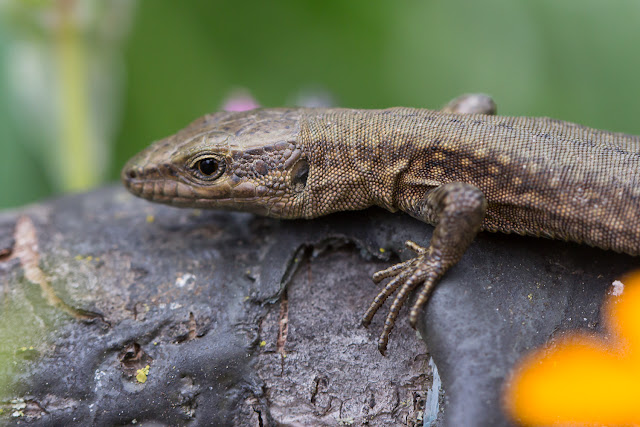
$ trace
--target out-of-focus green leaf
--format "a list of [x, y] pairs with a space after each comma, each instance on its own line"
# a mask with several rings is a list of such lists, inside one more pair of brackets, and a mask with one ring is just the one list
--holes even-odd
[[[599, 0], [540, 0], [532, 3], [497, 0], [470, 2], [465, 0], [389, 2], [385, 0], [241, 2], [139, 0], [129, 38], [111, 54], [122, 59], [124, 66], [105, 66], [101, 72], [107, 76], [124, 76], [113, 85], [92, 93], [92, 103], [113, 103], [111, 129], [104, 133], [110, 154], [109, 176], [114, 182], [127, 158], [154, 140], [174, 132], [202, 114], [216, 110], [233, 90], [245, 87], [265, 106], [284, 106], [300, 92], [318, 88], [328, 91], [340, 106], [370, 108], [396, 106], [437, 107], [464, 92], [487, 92], [496, 99], [500, 114], [550, 116], [601, 128], [640, 134], [640, 79], [636, 78], [640, 63], [640, 2], [633, 0], [606, 2]], [[8, 143], [28, 147], [23, 128], [34, 125], [26, 118], [9, 124], [19, 137], [0, 141], [0, 153], [12, 152], [20, 171], [11, 175], [18, 183], [43, 179], [43, 172], [31, 173], [30, 168], [42, 169], [49, 160], [26, 148], [7, 148]], [[22, 197], [2, 197], [0, 206], [11, 206], [41, 197], [42, 193], [28, 188]], [[89, 23], [97, 28], [110, 28], [121, 20], [112, 14]], [[97, 55], [105, 46], [92, 42], [90, 52]], [[11, 109], [10, 100], [0, 97], [0, 108]], [[52, 186], [41, 182], [35, 188], [46, 189]], [[40, 1], [34, 1], [36, 11], [43, 7]]]

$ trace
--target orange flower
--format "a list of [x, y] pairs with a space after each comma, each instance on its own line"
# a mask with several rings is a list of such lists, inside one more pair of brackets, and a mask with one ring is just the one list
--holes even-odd
[[617, 283], [603, 304], [603, 319], [607, 334], [601, 335], [578, 332], [566, 335], [550, 347], [536, 351], [524, 359], [515, 370], [505, 390], [505, 401], [507, 410], [514, 418], [527, 425], [627, 425], [640, 423], [640, 273], [636, 273], [624, 279], [624, 285]]

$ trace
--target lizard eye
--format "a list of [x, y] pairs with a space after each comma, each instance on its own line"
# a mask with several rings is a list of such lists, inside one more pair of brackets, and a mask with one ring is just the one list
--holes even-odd
[[197, 166], [200, 172], [207, 176], [211, 176], [211, 175], [215, 174], [218, 168], [218, 163], [216, 160], [212, 159], [203, 159], [203, 160], [198, 161]]
[[211, 156], [204, 156], [193, 160], [191, 168], [195, 171], [199, 178], [206, 180], [214, 180], [220, 177], [224, 172], [225, 167], [225, 163], [216, 158]]

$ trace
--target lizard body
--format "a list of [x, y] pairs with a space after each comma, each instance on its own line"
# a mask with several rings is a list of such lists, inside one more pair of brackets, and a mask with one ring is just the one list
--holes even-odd
[[[399, 310], [412, 290], [422, 284], [410, 314], [412, 326], [439, 277], [458, 261], [479, 230], [530, 235], [571, 241], [640, 256], [640, 137], [603, 131], [549, 118], [506, 117], [483, 114], [458, 114], [464, 110], [455, 105], [442, 111], [405, 108], [379, 110], [319, 109], [261, 109], [238, 113], [217, 113], [202, 117], [175, 135], [155, 143], [133, 159], [123, 168], [122, 179], [130, 192], [150, 200], [173, 205], [237, 210], [281, 218], [312, 218], [338, 211], [363, 209], [375, 204], [393, 212], [400, 210], [437, 227], [427, 249], [409, 241], [406, 245], [417, 253], [417, 257], [374, 274], [374, 282], [390, 278], [363, 318], [366, 325], [386, 299], [397, 291], [377, 347], [383, 352]], [[484, 106], [480, 112], [492, 112]]]

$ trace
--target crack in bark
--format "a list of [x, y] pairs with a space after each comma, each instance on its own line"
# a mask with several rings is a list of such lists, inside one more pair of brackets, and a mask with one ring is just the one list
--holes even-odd
[[195, 339], [197, 336], [197, 325], [195, 317], [192, 311], [189, 314], [189, 329], [188, 333], [187, 340], [188, 341]]
[[286, 288], [283, 292], [280, 305], [279, 322], [278, 321], [279, 326], [278, 335], [276, 346], [277, 346], [277, 351], [281, 356], [286, 357], [286, 353], [284, 349], [287, 340], [289, 321], [289, 313], [288, 294]]

